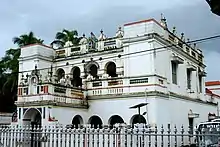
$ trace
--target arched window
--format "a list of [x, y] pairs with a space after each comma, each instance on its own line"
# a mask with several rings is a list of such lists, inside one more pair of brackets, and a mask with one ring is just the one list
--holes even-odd
[[71, 84], [75, 87], [79, 87], [80, 86], [81, 88], [82, 84], [82, 78], [80, 78], [80, 76], [81, 72], [79, 67], [73, 67], [71, 74], [72, 73], [73, 80], [72, 78]]
[[65, 71], [64, 70], [60, 68], [60, 69], [57, 70], [57, 79], [58, 81], [65, 76]]
[[98, 67], [94, 64], [92, 64], [89, 68], [89, 72], [93, 77], [97, 78], [98, 77], [97, 72], [98, 74]]
[[106, 73], [111, 77], [117, 77], [116, 68], [116, 64], [113, 62], [109, 62], [108, 64], [107, 62], [106, 69]]

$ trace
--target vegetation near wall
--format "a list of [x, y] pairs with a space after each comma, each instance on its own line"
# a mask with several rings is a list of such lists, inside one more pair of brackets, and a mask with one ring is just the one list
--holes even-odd
[[[45, 41], [36, 37], [35, 36], [33, 32], [31, 32], [27, 34], [24, 34], [18, 37], [14, 37], [12, 40], [14, 44], [17, 44], [18, 48], [16, 49], [8, 49], [5, 54], [5, 56], [1, 58], [0, 63], [0, 112], [14, 112], [16, 109], [16, 105], [13, 103], [17, 100], [17, 96], [18, 76], [19, 64], [18, 59], [20, 55], [20, 51], [21, 47], [28, 45], [37, 43], [41, 44]], [[50, 44], [55, 44], [58, 46], [62, 47], [64, 46], [66, 42], [70, 42], [74, 45], [79, 43], [80, 38], [78, 38], [78, 32], [75, 30], [69, 30], [63, 29], [63, 31], [61, 32], [57, 32], [55, 38], [55, 40]]]

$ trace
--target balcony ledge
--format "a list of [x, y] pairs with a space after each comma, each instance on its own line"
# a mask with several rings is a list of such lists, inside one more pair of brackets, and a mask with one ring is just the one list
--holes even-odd
[[75, 104], [60, 102], [50, 101], [44, 100], [46, 101], [38, 101], [22, 102], [15, 102], [15, 104], [19, 107], [34, 106], [43, 106], [47, 105], [58, 106], [64, 107], [79, 108], [88, 109], [88, 105], [87, 102], [83, 102], [83, 100], [81, 104]]

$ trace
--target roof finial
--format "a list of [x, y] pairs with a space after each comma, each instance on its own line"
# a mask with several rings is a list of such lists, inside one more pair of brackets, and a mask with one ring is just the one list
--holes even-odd
[[172, 32], [174, 35], [176, 32], [176, 27], [174, 25]]
[[181, 33], [181, 40], [184, 40], [184, 33]]
[[161, 25], [165, 27], [166, 29], [167, 27], [166, 18], [162, 16], [164, 15], [161, 13]]
[[194, 50], [195, 49], [196, 49], [197, 44], [195, 42], [193, 45]]
[[101, 29], [100, 33], [101, 32], [99, 39], [100, 41], [101, 39], [101, 41], [106, 39], [106, 37], [103, 32], [105, 32]]
[[118, 31], [116, 33], [116, 37], [122, 38], [124, 35], [124, 33], [121, 26], [119, 26]]

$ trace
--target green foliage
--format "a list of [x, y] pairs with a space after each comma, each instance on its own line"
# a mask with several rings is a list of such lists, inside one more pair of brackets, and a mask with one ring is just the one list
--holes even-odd
[[80, 38], [78, 38], [78, 32], [75, 30], [69, 30], [63, 29], [62, 32], [57, 32], [56, 37], [55, 35], [55, 40], [50, 44], [55, 44], [60, 48], [64, 47], [65, 43], [69, 41], [74, 45], [78, 45], [78, 44], [80, 40]]
[[5, 56], [1, 59], [0, 64], [0, 101], [1, 99], [0, 108], [0, 112], [13, 112], [16, 108], [15, 104], [14, 106], [14, 101], [17, 100], [17, 93], [18, 81], [19, 61], [18, 61], [20, 54], [21, 50], [20, 48], [24, 46], [37, 43], [42, 44], [43, 42], [44, 41], [35, 37], [33, 32], [28, 33], [30, 34], [24, 34], [19, 37], [14, 37], [13, 39], [13, 43], [18, 45], [19, 48], [15, 49], [10, 49], [6, 51]]

